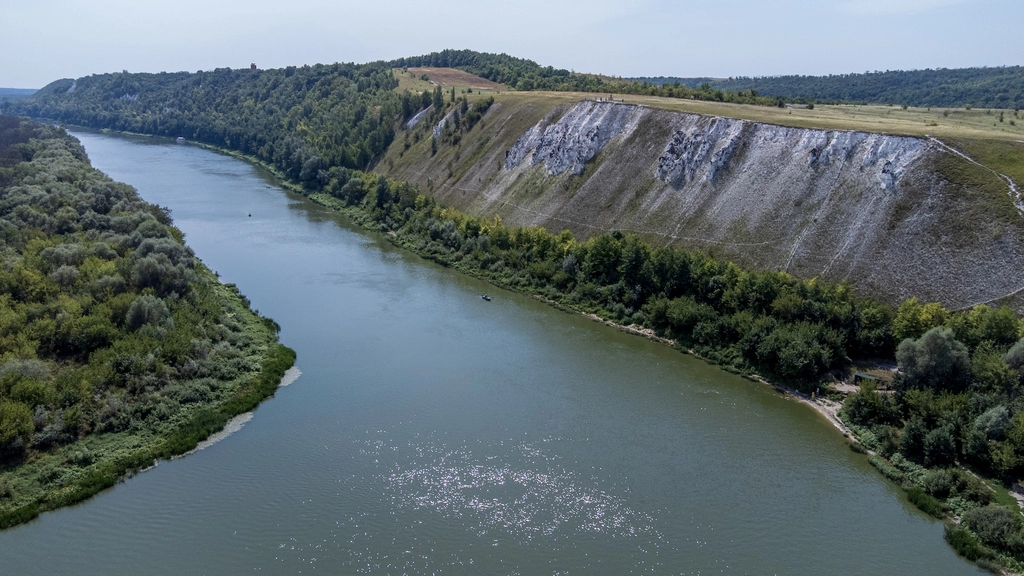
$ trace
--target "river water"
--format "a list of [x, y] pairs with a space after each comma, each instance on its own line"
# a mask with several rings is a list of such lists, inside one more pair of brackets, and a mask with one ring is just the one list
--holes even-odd
[[137, 187], [144, 199], [170, 207], [191, 248], [225, 281], [236, 283], [258, 309], [281, 324], [281, 340], [296, 350], [302, 376], [262, 405], [239, 432], [186, 458], [164, 462], [79, 506], [45, 514], [29, 524], [0, 534], [0, 574], [126, 574], [965, 574], [979, 571], [955, 556], [942, 539], [942, 525], [915, 510], [819, 415], [761, 385], [750, 383], [666, 347], [551, 308], [421, 260], [347, 223], [345, 219], [277, 187], [271, 177], [240, 161], [184, 144], [77, 132], [97, 169]]

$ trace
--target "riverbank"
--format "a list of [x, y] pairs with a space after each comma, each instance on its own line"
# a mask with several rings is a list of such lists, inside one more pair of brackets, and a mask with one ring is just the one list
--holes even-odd
[[[396, 567], [411, 572], [463, 570], [470, 563], [483, 572], [605, 571], [662, 573], [684, 564], [695, 570], [757, 572], [767, 565], [787, 574], [917, 572], [955, 576], [976, 573], [941, 541], [941, 528], [906, 506], [862, 457], [849, 451], [844, 440], [823, 428], [819, 416], [775, 392], [673, 350], [559, 311], [533, 298], [494, 288], [454, 269], [431, 264], [371, 233], [298, 196], [283, 192], [246, 164], [194, 147], [77, 133], [98, 168], [137, 187], [147, 200], [169, 207], [195, 252], [226, 281], [236, 282], [259, 309], [282, 323], [282, 339], [298, 351], [305, 375], [266, 406], [237, 434], [214, 448], [156, 469], [93, 500], [0, 534], [8, 570], [20, 574], [73, 573], [100, 576], [110, 556], [137, 572], [167, 575], [184, 572], [307, 571], [312, 553], [319, 571], [350, 573], [382, 557], [417, 560]], [[807, 540], [832, 551], [809, 568], [799, 552]], [[45, 552], [63, 541], [68, 551], [58, 557]], [[739, 505], [721, 509], [721, 494], [729, 494]], [[291, 539], [324, 546], [278, 546]], [[791, 538], [775, 538], [781, 526]]]
[[0, 506], [0, 529], [6, 529], [31, 520], [43, 512], [79, 503], [128, 478], [153, 467], [159, 460], [183, 457], [195, 451], [201, 443], [225, 429], [233, 418], [252, 412], [264, 400], [274, 395], [279, 384], [287, 382], [286, 371], [293, 367], [296, 355], [291, 349], [276, 342], [276, 332], [269, 329], [263, 319], [249, 309], [247, 301], [232, 287], [218, 283], [216, 291], [244, 332], [257, 336], [247, 357], [261, 367], [257, 373], [244, 375], [225, 384], [223, 390], [229, 394], [224, 400], [191, 404], [183, 416], [154, 430], [143, 429], [89, 436], [45, 453], [35, 453], [27, 463], [19, 465], [6, 464], [0, 469], [7, 494]]
[[[0, 353], [0, 530], [32, 519], [41, 512], [78, 503], [163, 459], [187, 453], [238, 415], [249, 412], [274, 393], [286, 370], [294, 364], [295, 353], [278, 342], [279, 325], [255, 312], [234, 284], [223, 284], [183, 242], [183, 233], [174, 227], [167, 210], [143, 201], [132, 187], [115, 182], [90, 165], [80, 143], [54, 127], [6, 117], [0, 127], [4, 147], [20, 145], [21, 150], [0, 163], [5, 204], [0, 212], [7, 265], [0, 273], [4, 316]], [[36, 182], [61, 181], [67, 185], [39, 187]]]
[[[842, 404], [819, 396], [813, 397], [794, 388], [775, 382], [755, 373], [730, 370], [692, 348], [681, 348], [676, 341], [657, 335], [654, 330], [632, 324], [623, 324], [586, 310], [582, 310], [547, 298], [540, 294], [498, 281], [494, 276], [474, 269], [456, 265], [452, 267], [463, 273], [488, 282], [497, 287], [528, 295], [562, 311], [583, 316], [619, 330], [673, 347], [729, 372], [737, 374], [751, 381], [763, 384], [810, 408], [819, 414], [850, 442], [860, 442], [850, 429], [837, 415]], [[311, 201], [326, 208], [345, 214], [352, 221], [368, 231], [381, 232], [380, 227], [368, 219], [369, 215], [358, 207], [348, 205], [329, 195], [309, 192], [299, 185], [289, 181], [286, 176], [273, 166], [251, 155], [203, 143], [187, 141], [185, 145], [191, 145], [239, 159], [266, 171], [274, 176], [281, 187], [306, 197]], [[446, 266], [452, 266], [420, 250], [390, 230], [384, 237], [392, 244], [415, 253], [419, 256]]]
[[[382, 232], [389, 242], [442, 265], [485, 280], [497, 286], [553, 301], [548, 295], [553, 294], [573, 313], [591, 315], [591, 319], [621, 325], [627, 332], [630, 325], [617, 322], [603, 315], [606, 300], [580, 299], [568, 289], [556, 292], [549, 287], [537, 288], [538, 284], [525, 272], [521, 260], [503, 274], [500, 258], [517, 257], [510, 249], [486, 262], [479, 248], [486, 239], [488, 227], [494, 242], [506, 241], [502, 248], [508, 248], [510, 235], [515, 249], [524, 245], [519, 242], [524, 236], [527, 243], [531, 242], [530, 234], [542, 241], [550, 241], [552, 236], [542, 231], [503, 229], [498, 222], [482, 222], [430, 204], [429, 198], [415, 197], [416, 214], [409, 212], [412, 202], [406, 207], [406, 190], [399, 184], [390, 184], [397, 190], [392, 197], [388, 192], [388, 184], [372, 175], [357, 174], [348, 181], [362, 180], [363, 192], [369, 192], [369, 197], [359, 196], [360, 202], [340, 195], [320, 193], [308, 193], [309, 199], [321, 205], [348, 214], [353, 222], [368, 230]], [[743, 371], [715, 356], [700, 356], [707, 361], [756, 381], [758, 377], [750, 371]], [[830, 416], [839, 406], [829, 407], [807, 399], [806, 403], [827, 418], [838, 430], [843, 430]], [[480, 234], [468, 235], [469, 225], [486, 226]], [[382, 211], [379, 198], [394, 198], [393, 205], [383, 204], [388, 209]], [[568, 249], [557, 257], [555, 270]], [[399, 200], [406, 215], [402, 218], [399, 211]], [[373, 196], [375, 185], [381, 194]], [[454, 237], [456, 231], [462, 234], [461, 238]], [[685, 334], [677, 329], [673, 334]], [[781, 393], [788, 391], [776, 386]], [[790, 394], [795, 398], [801, 399], [798, 394]]]

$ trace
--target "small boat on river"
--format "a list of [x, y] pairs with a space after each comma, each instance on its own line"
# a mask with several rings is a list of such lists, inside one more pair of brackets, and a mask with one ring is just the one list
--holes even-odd
[[485, 294], [481, 296], [482, 299], [486, 301], [491, 301], [491, 297], [488, 295]]

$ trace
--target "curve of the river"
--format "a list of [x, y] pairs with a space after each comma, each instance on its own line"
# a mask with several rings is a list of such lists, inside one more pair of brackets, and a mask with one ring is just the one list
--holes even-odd
[[262, 405], [238, 432], [204, 450], [160, 465], [79, 506], [49, 513], [24, 526], [0, 534], [0, 571], [4, 574], [642, 574], [965, 574], [979, 571], [955, 556], [942, 540], [942, 525], [917, 512], [815, 412], [774, 392], [671, 350], [422, 261], [299, 197], [286, 193], [261, 171], [238, 160], [186, 145], [78, 132], [96, 168], [137, 187], [143, 198], [169, 207], [199, 257], [282, 326], [281, 340], [297, 350], [302, 377]]

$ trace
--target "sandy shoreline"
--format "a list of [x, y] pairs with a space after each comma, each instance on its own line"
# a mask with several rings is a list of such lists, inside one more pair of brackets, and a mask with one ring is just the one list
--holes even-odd
[[[222, 429], [212, 434], [204, 440], [198, 443], [193, 449], [189, 451], [174, 457], [174, 459], [185, 457], [207, 448], [219, 442], [238, 431], [248, 422], [253, 418], [254, 412], [247, 412], [238, 415], [230, 419]], [[301, 376], [302, 372], [297, 367], [293, 365], [283, 375], [279, 383], [279, 387], [284, 387], [293, 383]]]

